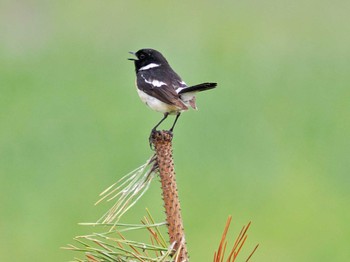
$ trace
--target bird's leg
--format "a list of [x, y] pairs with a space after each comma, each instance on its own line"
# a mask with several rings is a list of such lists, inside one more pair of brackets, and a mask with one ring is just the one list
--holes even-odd
[[172, 126], [169, 131], [172, 132], [173, 132], [173, 130], [179, 117], [181, 113], [179, 111], [176, 116], [175, 120]]
[[159, 125], [168, 117], [169, 113], [167, 111], [166, 113], [165, 111], [164, 116], [156, 126], [152, 128], [149, 138], [149, 143], [152, 150], [152, 138], [153, 134], [156, 130]]
[[155, 131], [158, 126], [168, 117], [169, 113], [167, 112], [163, 114], [165, 115], [164, 116], [160, 121], [152, 130], [152, 132]]

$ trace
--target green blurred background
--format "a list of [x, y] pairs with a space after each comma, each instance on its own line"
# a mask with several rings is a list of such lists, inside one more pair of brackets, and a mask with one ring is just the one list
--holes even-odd
[[[240, 262], [260, 242], [259, 248], [251, 261], [349, 261], [350, 257], [350, 192], [349, 188], [350, 154], [350, 1], [342, 1], [76, 1], [2, 1], [0, 8], [0, 261], [68, 261], [78, 254], [59, 249], [72, 241], [73, 236], [93, 232], [93, 228], [78, 226], [77, 222], [95, 222], [108, 207], [94, 207], [98, 194], [124, 174], [142, 164], [151, 154], [147, 141], [150, 129], [161, 118], [161, 114], [149, 110], [141, 103], [134, 86], [134, 68], [127, 52], [149, 47], [160, 50], [188, 84], [210, 81], [218, 81], [219, 87], [198, 97], [199, 110], [183, 114], [176, 129], [174, 149], [178, 185], [191, 261], [211, 261], [228, 215], [233, 214], [232, 238], [248, 220], [253, 222]], [[149, 207], [157, 220], [164, 220], [158, 181], [154, 181], [150, 190], [128, 215], [128, 222], [137, 223]], [[172, 118], [162, 126], [170, 127]]]

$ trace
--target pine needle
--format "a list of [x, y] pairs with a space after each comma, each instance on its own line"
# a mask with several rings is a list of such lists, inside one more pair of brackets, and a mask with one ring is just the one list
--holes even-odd
[[[227, 257], [228, 258], [225, 258], [226, 254], [227, 240], [226, 242], [227, 235], [232, 218], [230, 215], [226, 223], [218, 249], [214, 254], [214, 262], [224, 262], [222, 261], [230, 262], [234, 262], [238, 256], [247, 238], [248, 237], [247, 232], [251, 224], [251, 222], [250, 221], [247, 225], [242, 228], [239, 234], [235, 240], [230, 252]], [[249, 260], [257, 249], [258, 245], [257, 245], [249, 256], [246, 261], [250, 261]]]
[[112, 231], [122, 216], [142, 197], [149, 187], [151, 182], [155, 175], [156, 165], [155, 158], [154, 154], [146, 163], [137, 168], [120, 179], [117, 182], [110, 186], [100, 194], [101, 198], [95, 203], [98, 204], [104, 201], [110, 202], [114, 199], [118, 198], [112, 207], [100, 218], [96, 224], [115, 224], [111, 229]]

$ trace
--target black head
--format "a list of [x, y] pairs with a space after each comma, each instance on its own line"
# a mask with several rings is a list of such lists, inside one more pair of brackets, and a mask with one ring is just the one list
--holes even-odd
[[136, 56], [136, 58], [129, 58], [128, 60], [134, 61], [135, 65], [135, 68], [137, 72], [142, 68], [147, 66], [151, 64], [154, 64], [158, 66], [164, 65], [168, 65], [168, 63], [164, 56], [159, 52], [153, 49], [141, 49], [135, 53], [133, 52], [128, 52]]

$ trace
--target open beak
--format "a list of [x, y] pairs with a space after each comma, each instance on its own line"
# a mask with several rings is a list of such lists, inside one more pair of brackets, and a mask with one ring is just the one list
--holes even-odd
[[[136, 61], [139, 59], [135, 58], [128, 58], [128, 60], [132, 61]], [[136, 56], [135, 52], [131, 52], [131, 50], [129, 53], [135, 56]]]

